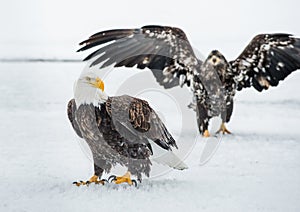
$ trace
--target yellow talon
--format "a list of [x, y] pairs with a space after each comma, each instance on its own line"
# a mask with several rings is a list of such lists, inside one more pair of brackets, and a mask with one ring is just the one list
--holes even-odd
[[88, 180], [91, 184], [91, 182], [95, 182], [95, 184], [98, 180], [98, 176], [96, 175], [94, 175]]
[[98, 176], [97, 175], [93, 175], [88, 181], [84, 182], [85, 181], [76, 182], [72, 183], [75, 184], [76, 186], [85, 185], [89, 185], [91, 183], [100, 184], [104, 185], [104, 180], [98, 180]]
[[120, 177], [116, 177], [114, 181], [113, 181], [115, 184], [128, 183], [129, 185], [133, 185], [133, 183], [131, 179], [131, 176], [129, 171], [127, 171], [124, 175]]
[[231, 134], [231, 133], [226, 127], [224, 123], [222, 121], [222, 123], [219, 130], [218, 129], [217, 133], [221, 133], [220, 132], [224, 134], [227, 133], [227, 134]]
[[79, 186], [83, 185], [87, 185], [87, 182], [80, 181], [78, 182], [73, 182], [73, 184], [79, 187]]
[[203, 136], [207, 138], [210, 137], [210, 134], [208, 130], [205, 130], [203, 134]]

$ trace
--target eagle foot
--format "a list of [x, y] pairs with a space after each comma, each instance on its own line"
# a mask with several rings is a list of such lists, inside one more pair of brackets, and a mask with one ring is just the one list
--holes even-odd
[[205, 130], [203, 134], [203, 137], [207, 138], [210, 137], [210, 134], [208, 130]]
[[232, 134], [226, 127], [224, 123], [222, 121], [221, 127], [220, 125], [220, 129], [215, 133], [220, 133], [224, 134], [228, 133], [226, 134]]
[[84, 185], [88, 186], [93, 183], [97, 184], [101, 184], [103, 185], [107, 182], [108, 182], [106, 179], [98, 180], [98, 176], [97, 175], [93, 175], [89, 180], [84, 182], [85, 181], [73, 182], [74, 186], [75, 185], [79, 187], [79, 186]]
[[137, 187], [137, 181], [132, 179], [131, 178], [130, 172], [126, 172], [123, 176], [117, 177], [119, 176], [112, 175], [108, 178], [108, 182], [112, 183], [113, 181], [115, 184], [128, 183], [130, 185], [135, 185], [133, 186]]

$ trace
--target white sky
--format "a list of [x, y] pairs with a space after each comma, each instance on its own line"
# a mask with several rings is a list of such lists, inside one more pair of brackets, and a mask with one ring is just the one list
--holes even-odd
[[89, 0], [78, 2], [71, 0], [28, 0], [24, 1], [18, 0], [2, 1], [0, 11], [0, 24], [1, 28], [0, 39], [0, 57], [56, 57], [79, 58], [83, 56], [74, 52], [78, 47], [78, 43], [93, 33], [103, 30], [117, 28], [140, 27], [147, 24], [155, 24], [175, 26], [182, 28], [186, 33], [194, 47], [206, 55], [213, 49], [219, 49], [229, 59], [235, 58], [255, 34], [266, 32], [288, 32], [300, 36], [299, 14], [300, 1], [294, 0], [270, 0], [264, 1], [258, 0], [244, 1], [229, 0], [199, 1], [164, 1], [160, 0], [136, 1], [111, 1]]

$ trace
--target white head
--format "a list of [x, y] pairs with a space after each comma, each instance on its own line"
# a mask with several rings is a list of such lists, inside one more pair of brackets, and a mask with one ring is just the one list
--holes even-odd
[[91, 103], [95, 106], [100, 106], [98, 105], [107, 101], [108, 97], [104, 91], [104, 82], [99, 78], [95, 75], [90, 73], [91, 74], [86, 74], [81, 76], [77, 81], [74, 86], [74, 96], [77, 107], [82, 104], [91, 104]]

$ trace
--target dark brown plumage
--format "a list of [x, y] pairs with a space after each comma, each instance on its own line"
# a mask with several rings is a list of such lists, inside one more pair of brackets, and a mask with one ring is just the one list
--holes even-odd
[[75, 98], [69, 101], [67, 111], [70, 122], [77, 135], [85, 140], [90, 148], [93, 156], [95, 175], [101, 178], [103, 171], [110, 172], [111, 168], [117, 164], [127, 167], [129, 172], [140, 180], [142, 179], [142, 174], [149, 176], [152, 163], [150, 156], [154, 155], [153, 145], [165, 150], [167, 154], [171, 153], [175, 160], [167, 161], [163, 161], [162, 163], [176, 169], [185, 169], [180, 160], [171, 152], [173, 147], [177, 148], [176, 142], [158, 116], [146, 101], [125, 95], [112, 97], [107, 97], [103, 90], [92, 87], [99, 84], [93, 82], [95, 81], [101, 82], [99, 78], [95, 79], [91, 77], [81, 77], [78, 82], [75, 89]]

